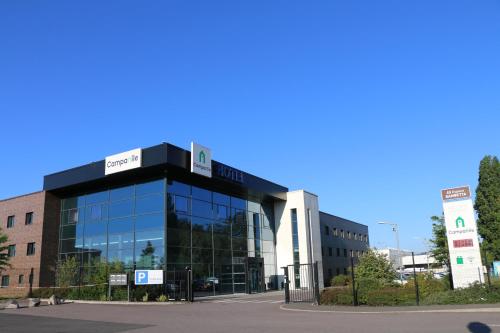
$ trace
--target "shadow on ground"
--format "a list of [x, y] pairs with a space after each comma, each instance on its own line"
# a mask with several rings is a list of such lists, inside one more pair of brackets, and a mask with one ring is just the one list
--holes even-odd
[[4, 314], [0, 313], [0, 332], [19, 333], [31, 332], [44, 333], [64, 332], [79, 333], [110, 333], [121, 332], [129, 330], [149, 327], [152, 325], [127, 324], [97, 321], [70, 319], [54, 318], [37, 316], [10, 314]]

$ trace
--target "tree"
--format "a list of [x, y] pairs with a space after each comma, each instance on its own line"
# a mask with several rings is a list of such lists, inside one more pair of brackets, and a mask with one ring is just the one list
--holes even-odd
[[370, 250], [361, 256], [358, 264], [355, 268], [355, 275], [356, 279], [361, 280], [376, 280], [383, 284], [392, 284], [395, 279], [397, 278], [397, 274], [393, 266], [386, 256], [382, 254], [377, 253], [371, 250]]
[[432, 245], [431, 253], [437, 263], [450, 267], [450, 262], [446, 229], [445, 223], [443, 214], [442, 216], [432, 216], [431, 219], [433, 221], [432, 230], [433, 235], [430, 241]]
[[8, 240], [8, 236], [2, 232], [2, 230], [0, 227], [0, 273], [8, 267], [10, 267], [9, 260], [10, 258], [8, 254], [8, 246], [7, 244]]
[[74, 256], [60, 262], [58, 266], [57, 273], [56, 278], [57, 276], [57, 286], [62, 287], [66, 287], [73, 286], [78, 284], [80, 264]]
[[479, 172], [479, 177], [478, 184], [476, 191], [475, 209], [478, 215], [478, 232], [483, 239], [483, 248], [492, 256], [494, 260], [500, 260], [500, 171], [500, 164], [497, 157], [490, 156], [486, 156], [480, 161]]

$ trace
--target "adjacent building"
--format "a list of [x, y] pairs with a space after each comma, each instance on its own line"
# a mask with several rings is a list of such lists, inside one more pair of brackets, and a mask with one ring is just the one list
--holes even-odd
[[354, 266], [360, 258], [369, 248], [368, 226], [354, 222], [328, 213], [320, 212], [320, 219], [321, 239], [323, 263], [323, 275], [325, 278], [325, 284], [328, 285], [332, 277], [342, 274], [347, 275], [351, 264], [352, 257]]
[[[12, 246], [12, 268], [0, 273], [3, 287], [0, 292], [25, 291], [33, 267], [33, 287], [55, 285], [58, 264], [72, 257], [80, 264], [78, 283], [85, 284], [99, 262], [119, 262], [125, 271], [130, 272], [140, 269], [157, 269], [169, 272], [182, 271], [190, 267], [193, 273], [195, 296], [214, 295], [228, 293], [250, 293], [281, 288], [283, 283], [283, 266], [318, 262], [318, 279], [320, 287], [335, 274], [345, 273], [349, 256], [358, 257], [368, 247], [368, 227], [319, 211], [318, 195], [303, 190], [295, 191], [214, 160], [210, 149], [193, 143], [189, 152], [166, 142], [152, 147], [137, 149], [107, 157], [103, 160], [44, 176], [43, 191], [11, 199], [0, 201], [2, 229], [7, 232]], [[324, 255], [330, 247], [337, 256]], [[297, 280], [294, 285], [300, 288], [302, 282]], [[327, 226], [331, 235], [324, 234]], [[338, 236], [334, 236], [334, 230], [338, 230]]]

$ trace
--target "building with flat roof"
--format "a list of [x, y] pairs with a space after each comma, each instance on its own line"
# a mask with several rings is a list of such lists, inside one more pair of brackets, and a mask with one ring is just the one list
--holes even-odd
[[323, 275], [325, 278], [325, 284], [328, 285], [332, 277], [343, 274], [347, 276], [351, 263], [351, 258], [353, 258], [353, 264], [356, 265], [359, 259], [369, 248], [368, 226], [354, 222], [328, 213], [320, 212], [320, 222], [321, 238], [323, 261]]
[[[321, 225], [330, 223], [333, 217], [319, 212], [319, 204], [317, 195], [301, 190], [295, 191], [211, 159], [211, 149], [193, 143], [189, 152], [166, 142], [149, 148], [136, 149], [107, 157], [103, 160], [44, 176], [43, 191], [32, 195], [0, 202], [2, 224], [9, 224], [9, 216], [15, 215], [16, 223], [15, 228], [4, 228], [18, 249], [34, 242], [34, 254], [41, 257], [35, 264], [27, 259], [13, 260], [13, 267], [0, 274], [9, 282], [1, 289], [17, 287], [13, 280], [26, 281], [26, 269], [33, 267], [40, 283], [33, 283], [33, 287], [54, 285], [57, 271], [54, 267], [71, 258], [75, 259], [80, 267], [78, 281], [84, 285], [98, 263], [119, 262], [127, 273], [143, 269], [169, 272], [184, 271], [188, 266], [192, 271], [195, 296], [201, 296], [243, 292], [250, 293], [282, 288], [283, 282], [283, 266], [317, 262], [319, 266], [317, 279], [321, 288], [324, 284]], [[365, 240], [345, 239], [360, 245], [368, 242], [367, 226], [353, 225], [344, 229]], [[34, 211], [34, 226], [23, 228], [17, 225], [20, 217]], [[343, 225], [349, 225], [350, 221], [334, 217]], [[297, 276], [293, 284], [300, 288], [302, 283]], [[348, 247], [356, 252], [359, 248], [353, 245]]]

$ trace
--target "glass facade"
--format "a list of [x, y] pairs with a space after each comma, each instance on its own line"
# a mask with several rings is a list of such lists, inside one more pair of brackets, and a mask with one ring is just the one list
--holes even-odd
[[263, 258], [266, 288], [277, 288], [273, 205], [246, 200], [175, 181], [159, 180], [107, 190], [62, 200], [59, 254], [60, 261], [74, 255], [80, 263], [84, 276], [91, 272], [96, 262], [108, 262], [121, 261], [126, 270], [141, 269], [163, 269], [169, 271], [184, 271], [187, 266], [192, 267], [195, 296], [228, 293], [247, 292], [250, 278], [248, 274], [248, 258]]
[[273, 206], [226, 195], [175, 181], [170, 181], [167, 188], [167, 271], [182, 270], [187, 266], [192, 266], [195, 296], [229, 293], [248, 292], [249, 279], [248, 268], [248, 258], [264, 258], [264, 277], [268, 288], [276, 288], [276, 261], [273, 224], [269, 221], [273, 221]]
[[83, 282], [85, 282], [85, 277], [92, 273], [92, 268], [99, 262], [121, 262], [127, 271], [138, 269], [163, 269], [165, 261], [165, 179], [133, 185], [70, 198], [62, 200], [60, 232], [59, 259], [64, 260], [69, 257], [75, 257], [80, 262]]

